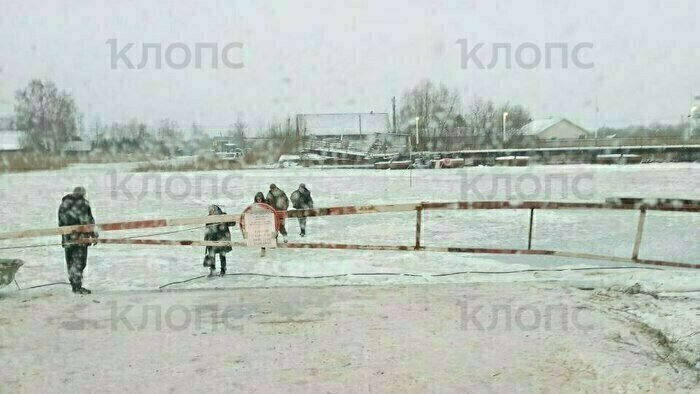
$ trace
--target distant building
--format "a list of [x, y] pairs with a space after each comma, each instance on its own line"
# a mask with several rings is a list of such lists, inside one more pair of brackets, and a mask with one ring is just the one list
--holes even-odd
[[0, 152], [14, 152], [22, 150], [21, 142], [22, 136], [22, 132], [15, 130], [0, 130]]
[[15, 118], [10, 116], [8, 117], [0, 117], [0, 131], [15, 130], [16, 130], [15, 123]]
[[297, 131], [300, 136], [352, 136], [374, 134], [381, 133], [382, 134], [390, 132], [391, 128], [388, 113], [340, 113], [338, 114], [305, 114], [297, 115], [296, 119], [297, 123]]
[[[0, 119], [0, 152], [16, 152], [24, 150], [23, 144], [25, 139], [26, 133], [25, 131], [17, 130], [15, 121], [13, 117], [4, 117]], [[89, 153], [92, 149], [92, 142], [88, 140], [84, 140], [80, 137], [74, 136], [64, 145], [63, 152], [72, 154]], [[50, 146], [51, 142], [46, 140], [45, 146]]]
[[20, 130], [16, 130], [14, 117], [0, 117], [0, 152], [13, 152], [21, 150], [21, 142], [23, 134]]
[[70, 141], [66, 142], [63, 148], [63, 152], [70, 154], [84, 154], [88, 153], [92, 151], [92, 142], [88, 140], [83, 140], [81, 137], [73, 136]]
[[297, 115], [296, 120], [297, 132], [302, 142], [301, 152], [351, 160], [363, 160], [369, 157], [380, 155], [394, 155], [407, 150], [407, 135], [392, 133], [389, 113], [364, 113], [305, 114]]
[[550, 118], [552, 119], [534, 120], [521, 128], [521, 135], [527, 138], [535, 138], [539, 140], [566, 139], [580, 139], [589, 137], [590, 133], [585, 129], [564, 118]]
[[244, 150], [242, 149], [235, 143], [233, 138], [229, 137], [214, 137], [212, 140], [212, 152], [218, 157], [223, 160], [228, 160], [233, 161], [240, 160], [244, 155]]

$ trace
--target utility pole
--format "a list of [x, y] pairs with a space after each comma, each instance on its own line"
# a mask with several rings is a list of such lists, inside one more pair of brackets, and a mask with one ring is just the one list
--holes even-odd
[[418, 123], [420, 118], [418, 117], [416, 117], [415, 120], [416, 130], [415, 128], [416, 144], [416, 148], [418, 148], [419, 144], [419, 134]]
[[688, 127], [686, 139], [688, 140], [694, 137], [695, 130], [700, 122], [700, 95], [693, 96], [693, 101], [691, 102], [691, 106], [688, 117]]
[[295, 117], [295, 122], [297, 138], [301, 137], [300, 136], [299, 120], [299, 116], [298, 113]]
[[393, 133], [395, 133], [397, 132], [396, 125], [396, 100], [395, 96], [393, 97], [392, 98], [392, 117]]

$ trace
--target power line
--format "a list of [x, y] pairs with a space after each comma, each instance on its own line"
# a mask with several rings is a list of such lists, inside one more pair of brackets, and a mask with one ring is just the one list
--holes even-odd
[[[296, 279], [323, 279], [344, 277], [357, 276], [397, 276], [420, 277], [441, 277], [471, 274], [506, 274], [536, 272], [555, 272], [576, 271], [599, 270], [625, 270], [629, 269], [634, 270], [638, 269], [645, 270], [664, 270], [660, 268], [650, 267], [629, 267], [618, 266], [614, 267], [591, 267], [573, 268], [551, 269], [531, 269], [508, 271], [464, 271], [447, 273], [420, 275], [422, 274], [404, 273], [366, 272], [316, 276], [277, 275], [260, 273], [236, 273], [226, 274], [223, 276], [255, 276], [273, 278]], [[207, 274], [179, 281], [174, 281], [158, 287], [161, 289], [172, 285], [181, 284], [208, 277]]]
[[[658, 271], [664, 269], [652, 267], [632, 267], [617, 266], [613, 267], [592, 267], [549, 269], [530, 269], [506, 271], [463, 271], [447, 273], [431, 274], [394, 273], [384, 272], [368, 272], [350, 273], [327, 275], [310, 276], [288, 275], [278, 275], [252, 272], [248, 273], [243, 272], [237, 273], [226, 274], [223, 276], [250, 276], [270, 278], [297, 279], [326, 279], [357, 276], [395, 276], [418, 277], [442, 277], [471, 274], [489, 274], [493, 275], [521, 273], [542, 272], [565, 272], [599, 270], [654, 270]], [[183, 280], [171, 282], [157, 287], [161, 290], [172, 285], [188, 283], [199, 279], [208, 278], [206, 274]], [[69, 283], [63, 282], [56, 282], [38, 285], [24, 288], [20, 288], [16, 281], [14, 282], [20, 290], [27, 290], [57, 285], [70, 285]], [[698, 292], [699, 290], [684, 290], [682, 291], [669, 291], [672, 292]]]

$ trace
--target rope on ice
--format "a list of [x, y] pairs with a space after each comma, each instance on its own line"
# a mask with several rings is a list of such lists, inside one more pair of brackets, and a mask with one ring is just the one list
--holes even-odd
[[[442, 277], [469, 274], [505, 274], [535, 272], [557, 272], [574, 271], [597, 270], [613, 270], [630, 269], [634, 270], [638, 269], [647, 270], [664, 270], [660, 268], [650, 267], [623, 267], [590, 267], [574, 268], [552, 269], [530, 269], [511, 271], [466, 271], [447, 273], [421, 275], [409, 273], [375, 273], [367, 272], [330, 275], [314, 276], [277, 275], [258, 273], [234, 273], [224, 275], [226, 276], [254, 276], [274, 278], [297, 279], [323, 279], [353, 276], [387, 276], [432, 277]], [[199, 276], [180, 281], [174, 281], [158, 287], [162, 289], [172, 285], [181, 284], [208, 277], [206, 275]]]

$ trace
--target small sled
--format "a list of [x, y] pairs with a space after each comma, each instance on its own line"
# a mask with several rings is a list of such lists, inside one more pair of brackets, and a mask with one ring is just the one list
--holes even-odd
[[22, 260], [16, 259], [0, 259], [0, 289], [12, 283], [15, 279], [15, 275], [19, 268], [24, 264]]

